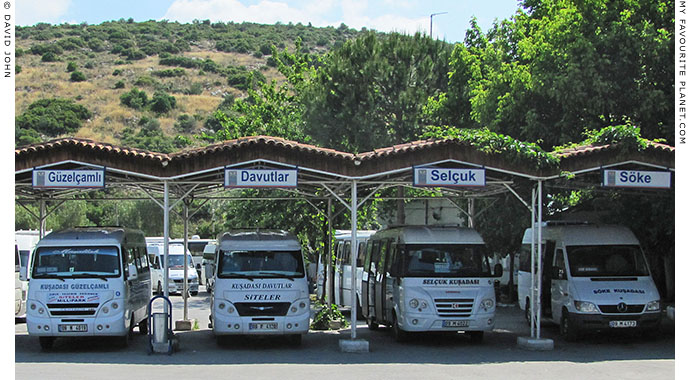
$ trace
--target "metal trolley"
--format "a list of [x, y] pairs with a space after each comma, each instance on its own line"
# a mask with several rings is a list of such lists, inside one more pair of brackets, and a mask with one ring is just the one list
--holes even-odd
[[[148, 322], [149, 354], [154, 353], [165, 353], [171, 355], [175, 347], [175, 339], [172, 324], [172, 304], [169, 298], [163, 295], [158, 295], [151, 298], [149, 302], [147, 310], [148, 314]], [[163, 312], [152, 313], [153, 302], [161, 298], [164, 302]]]

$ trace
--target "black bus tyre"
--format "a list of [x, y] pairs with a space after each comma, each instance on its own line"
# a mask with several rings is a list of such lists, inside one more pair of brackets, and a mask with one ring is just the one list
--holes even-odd
[[55, 337], [39, 337], [39, 343], [41, 347], [42, 350], [47, 351], [51, 350], [53, 346], [55, 339]]
[[374, 322], [374, 321], [372, 317], [368, 317], [366, 320], [368, 329], [374, 331], [378, 329], [378, 323]]
[[356, 308], [357, 306], [356, 312], [356, 316], [357, 320], [363, 320], [364, 318], [362, 309], [361, 304], [359, 301], [359, 299], [357, 299], [357, 303]]
[[199, 292], [197, 291], [192, 291], [189, 293], [193, 296], [197, 296]]
[[573, 342], [578, 339], [578, 332], [576, 328], [568, 314], [567, 310], [563, 310], [560, 323], [559, 329], [560, 335], [564, 337], [566, 341]]
[[148, 332], [148, 318], [146, 318], [141, 321], [140, 321], [138, 325], [139, 333], [141, 335], [146, 335]]
[[397, 318], [395, 314], [393, 314], [393, 323], [392, 330], [394, 338], [396, 341], [401, 343], [405, 342], [409, 340], [409, 333], [401, 329], [398, 323]]
[[529, 326], [531, 326], [531, 310], [530, 306], [529, 297], [526, 301], [525, 308], [525, 318]]
[[157, 285], [156, 294], [158, 295], [162, 295], [163, 293], [162, 286], [160, 282], [160, 280]]

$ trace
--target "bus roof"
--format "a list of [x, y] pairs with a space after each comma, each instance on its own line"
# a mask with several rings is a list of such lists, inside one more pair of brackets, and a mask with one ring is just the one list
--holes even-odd
[[269, 251], [282, 250], [288, 251], [301, 250], [301, 245], [295, 236], [288, 232], [281, 230], [240, 230], [221, 233], [218, 237], [218, 243], [221, 250]]
[[400, 226], [398, 227], [393, 227], [382, 230], [376, 233], [373, 237], [398, 237], [400, 242], [404, 244], [426, 244], [430, 243], [439, 244], [485, 244], [480, 235], [474, 229], [465, 227], [453, 226]]
[[145, 244], [144, 235], [142, 231], [120, 227], [75, 227], [52, 232], [39, 241], [37, 246], [52, 245], [59, 245], [68, 243], [75, 245], [102, 244], [120, 244], [128, 242], [133, 242]]
[[[565, 246], [590, 245], [639, 245], [639, 241], [628, 227], [616, 225], [592, 224], [583, 223], [579, 224], [563, 224], [551, 225], [547, 224], [542, 226], [542, 239], [562, 241]], [[531, 244], [532, 234], [533, 229], [526, 229], [522, 241], [523, 244]]]

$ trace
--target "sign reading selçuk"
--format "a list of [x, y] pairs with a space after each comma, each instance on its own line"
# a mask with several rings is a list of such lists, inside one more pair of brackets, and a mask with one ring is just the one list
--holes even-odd
[[414, 175], [413, 182], [414, 186], [429, 187], [438, 187], [451, 186], [468, 187], [466, 186], [480, 187], [486, 185], [485, 169], [468, 169], [446, 168], [414, 168]]
[[34, 169], [32, 173], [32, 186], [35, 188], [105, 188], [105, 169], [85, 170], [54, 170]]
[[297, 169], [282, 170], [272, 169], [225, 169], [225, 188], [260, 188], [264, 187], [275, 188], [297, 188]]
[[606, 187], [619, 187], [642, 188], [671, 188], [671, 172], [665, 171], [650, 171], [628, 170], [604, 170], [603, 173], [602, 184]]

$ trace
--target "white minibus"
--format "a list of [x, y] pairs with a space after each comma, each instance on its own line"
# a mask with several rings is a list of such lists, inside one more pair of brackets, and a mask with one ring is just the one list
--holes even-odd
[[464, 332], [468, 334], [472, 342], [481, 342], [485, 331], [494, 329], [496, 304], [493, 278], [502, 276], [502, 266], [497, 264], [492, 274], [484, 242], [479, 234], [473, 229], [454, 226], [401, 226], [383, 229], [370, 237], [366, 247], [362, 285], [362, 311], [370, 329], [376, 329], [379, 324], [391, 326], [395, 339], [404, 342], [412, 332]]
[[[169, 243], [168, 259], [170, 264], [169, 273], [168, 290], [169, 294], [182, 294], [184, 285], [184, 245], [180, 243]], [[152, 260], [152, 286], [154, 294], [162, 294], [163, 290], [165, 268], [164, 257], [164, 245], [161, 243], [148, 243], [147, 247], [149, 251], [149, 256]], [[187, 259], [187, 278], [189, 295], [196, 296], [199, 291], [199, 278], [195, 269], [190, 251], [186, 249]]]
[[29, 291], [27, 301], [27, 328], [30, 335], [38, 336], [42, 349], [50, 349], [56, 337], [116, 336], [123, 346], [127, 345], [134, 326], [138, 325], [140, 333], [145, 334], [147, 330], [147, 307], [151, 291], [149, 264], [143, 232], [119, 227], [82, 227], [53, 232], [40, 240], [33, 255], [30, 270]]
[[[576, 340], [581, 333], [611, 330], [642, 330], [655, 331], [659, 329], [661, 320], [660, 297], [638, 240], [628, 228], [623, 226], [591, 224], [585, 222], [549, 221], [542, 224], [542, 293], [541, 302], [543, 318], [551, 320], [560, 326], [560, 333], [568, 340]], [[537, 232], [536, 228], [526, 230], [523, 236], [518, 277], [519, 306], [525, 311], [526, 319], [530, 320], [530, 291], [532, 280], [530, 269], [532, 234]]]
[[20, 276], [21, 266], [21, 262], [19, 250], [17, 245], [15, 242], [15, 287], [14, 291], [15, 295], [15, 319], [19, 318], [23, 318], [25, 314], [25, 293]]
[[[294, 345], [301, 345], [302, 335], [307, 333], [309, 328], [310, 309], [309, 292], [301, 246], [295, 236], [284, 231], [274, 230], [255, 230], [227, 232], [219, 235], [215, 260], [215, 278], [211, 304], [211, 323], [214, 333], [220, 342], [223, 336], [232, 335], [286, 335]], [[213, 254], [207, 253], [206, 258], [213, 258]]]
[[[335, 291], [334, 298], [334, 303], [339, 306], [350, 307], [352, 303], [351, 296], [352, 283], [351, 260], [351, 230], [337, 230], [335, 236], [336, 243], [335, 248], [336, 255], [334, 274], [334, 287]], [[366, 242], [376, 231], [367, 230], [357, 231], [357, 241], [356, 276], [356, 294], [357, 316], [361, 318], [361, 285], [365, 248]]]

